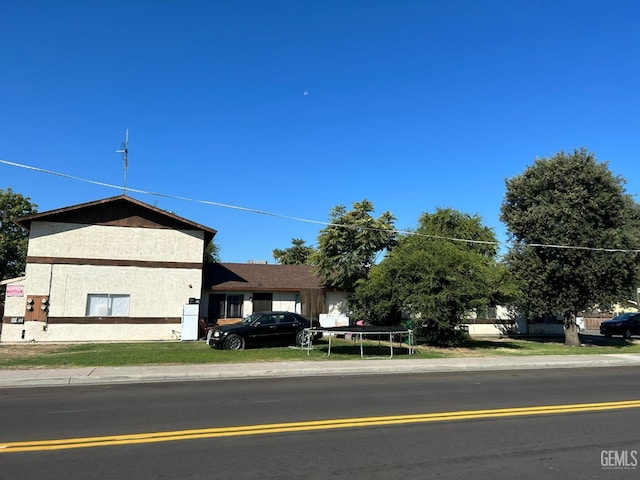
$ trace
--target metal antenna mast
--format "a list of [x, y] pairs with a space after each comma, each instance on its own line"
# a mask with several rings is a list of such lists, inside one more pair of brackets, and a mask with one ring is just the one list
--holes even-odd
[[123, 160], [124, 175], [123, 184], [123, 194], [127, 195], [126, 194], [127, 168], [128, 170], [128, 129], [126, 129], [125, 137], [125, 141], [121, 142], [121, 146], [120, 150], [116, 150], [116, 153], [121, 153]]

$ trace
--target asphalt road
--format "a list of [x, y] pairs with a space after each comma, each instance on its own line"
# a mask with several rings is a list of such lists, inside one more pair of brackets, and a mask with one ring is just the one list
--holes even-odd
[[[224, 479], [335, 478], [364, 479], [431, 478], [457, 479], [536, 478], [638, 478], [637, 452], [640, 448], [640, 402], [623, 406], [614, 402], [640, 400], [640, 375], [635, 368], [588, 369], [268, 379], [16, 389], [3, 389], [0, 395], [0, 477], [23, 480], [124, 478], [152, 479], [220, 478]], [[544, 412], [532, 408], [546, 405]]]

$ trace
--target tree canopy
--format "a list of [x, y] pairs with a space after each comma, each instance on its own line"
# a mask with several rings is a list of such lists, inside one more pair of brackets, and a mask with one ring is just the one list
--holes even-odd
[[219, 247], [214, 240], [210, 240], [212, 241], [205, 247], [204, 252], [204, 263], [220, 263], [220, 251]]
[[277, 263], [284, 265], [304, 265], [309, 263], [310, 258], [314, 251], [313, 247], [305, 245], [305, 240], [297, 238], [293, 238], [291, 247], [284, 249], [273, 249], [272, 254]]
[[549, 313], [562, 315], [565, 329], [565, 344], [579, 345], [576, 323], [576, 314], [598, 307], [606, 310], [615, 302], [623, 300], [636, 286], [639, 256], [637, 250], [640, 246], [640, 210], [630, 195], [626, 194], [623, 179], [612, 174], [606, 163], [599, 163], [593, 154], [583, 149], [577, 149], [570, 153], [559, 152], [550, 158], [539, 158], [521, 174], [506, 181], [506, 194], [501, 209], [501, 219], [506, 225], [513, 244], [506, 258], [507, 264], [521, 285], [518, 308], [530, 317]]
[[376, 219], [372, 214], [374, 208], [372, 203], [365, 200], [353, 203], [353, 209], [349, 211], [342, 205], [334, 207], [330, 213], [330, 225], [320, 231], [317, 242], [318, 247], [311, 257], [311, 262], [325, 281], [336, 287], [349, 291], [353, 290], [357, 281], [366, 277], [369, 271], [376, 261], [380, 253], [393, 247], [396, 237], [394, 222], [395, 218], [390, 212], [385, 211]]
[[17, 225], [13, 221], [14, 219], [33, 214], [37, 212], [37, 205], [33, 204], [29, 198], [17, 193], [13, 192], [10, 187], [6, 190], [0, 189], [0, 280], [3, 279], [13, 278], [24, 274], [25, 264], [28, 242], [29, 233]]
[[[460, 339], [458, 325], [463, 322], [470, 310], [486, 305], [496, 293], [496, 286], [499, 276], [496, 270], [497, 241], [492, 230], [482, 224], [478, 216], [467, 215], [451, 209], [438, 209], [434, 214], [424, 213], [419, 220], [419, 225], [413, 234], [405, 235], [400, 238], [397, 245], [380, 264], [373, 267], [366, 280], [360, 281], [350, 302], [357, 316], [362, 317], [373, 323], [384, 324], [398, 321], [401, 313], [408, 315], [414, 322], [413, 328], [417, 333], [419, 340], [438, 345], [450, 345]], [[465, 239], [473, 242], [453, 240]]]

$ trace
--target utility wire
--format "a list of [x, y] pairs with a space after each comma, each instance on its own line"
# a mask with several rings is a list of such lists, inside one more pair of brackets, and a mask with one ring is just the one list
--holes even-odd
[[[359, 228], [353, 226], [303, 218], [245, 207], [227, 204], [213, 201], [196, 199], [175, 195], [142, 190], [128, 187], [126, 191], [147, 195], [197, 203], [231, 209], [240, 211], [318, 225], [342, 228]], [[122, 186], [115, 185], [70, 175], [41, 168], [0, 159], [0, 163], [6, 165], [64, 178], [113, 189], [122, 190]], [[532, 243], [525, 246], [540, 248], [551, 248], [620, 253], [640, 253], [640, 249], [603, 248], [579, 246], [546, 244]], [[467, 243], [500, 246], [504, 244], [497, 241], [485, 241], [459, 238], [425, 234], [413, 231], [392, 229], [391, 232], [402, 235], [411, 235], [442, 240]], [[388, 232], [388, 229], [368, 227], [365, 229]]]

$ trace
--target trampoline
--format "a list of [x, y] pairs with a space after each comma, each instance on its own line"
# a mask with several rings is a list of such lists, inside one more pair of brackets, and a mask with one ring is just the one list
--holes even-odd
[[310, 334], [307, 346], [307, 354], [312, 349], [313, 333], [321, 333], [328, 337], [328, 351], [327, 355], [330, 357], [332, 341], [335, 335], [340, 335], [351, 336], [355, 341], [359, 341], [361, 358], [365, 358], [363, 341], [365, 337], [370, 337], [377, 336], [379, 340], [388, 338], [390, 351], [389, 359], [394, 357], [394, 340], [401, 344], [406, 339], [406, 346], [410, 355], [414, 355], [413, 334], [413, 330], [397, 326], [344, 326], [325, 328], [308, 328], [304, 330]]

